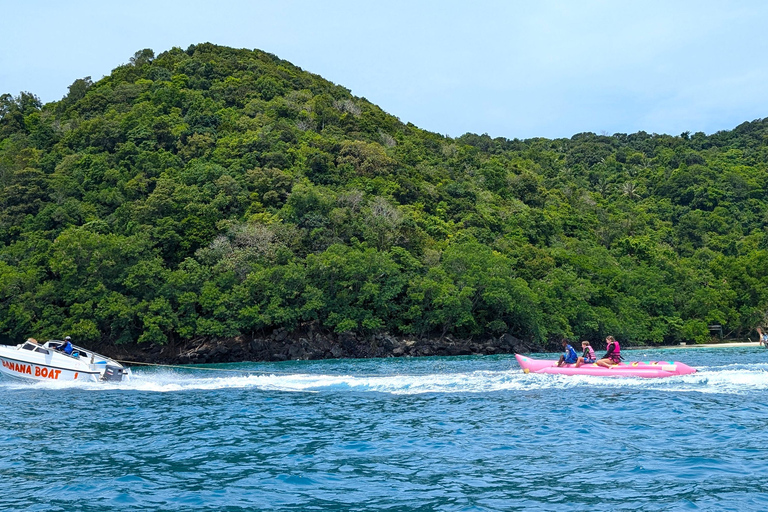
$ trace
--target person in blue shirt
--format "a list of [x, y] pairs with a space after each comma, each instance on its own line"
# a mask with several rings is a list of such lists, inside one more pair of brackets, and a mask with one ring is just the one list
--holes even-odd
[[564, 349], [564, 354], [560, 356], [557, 366], [561, 366], [564, 364], [573, 364], [577, 362], [578, 356], [574, 349], [568, 342], [568, 340], [564, 338], [562, 341], [562, 345]]
[[71, 343], [71, 338], [70, 336], [66, 336], [63, 343], [57, 347], [57, 350], [61, 351], [68, 355], [71, 355], [73, 351], [73, 347]]

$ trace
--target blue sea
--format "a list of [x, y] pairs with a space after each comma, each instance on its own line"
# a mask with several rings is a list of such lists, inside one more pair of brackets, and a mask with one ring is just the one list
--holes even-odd
[[662, 379], [575, 377], [522, 374], [513, 356], [306, 361], [186, 367], [133, 367], [134, 377], [130, 383], [77, 386], [60, 383], [24, 383], [0, 377], [0, 482], [0, 510], [27, 511], [243, 511], [266, 510], [307, 511], [508, 511], [512, 510], [759, 511], [768, 509], [768, 349], [742, 348], [659, 349], [627, 351], [631, 360], [677, 360], [698, 368], [695, 375]]

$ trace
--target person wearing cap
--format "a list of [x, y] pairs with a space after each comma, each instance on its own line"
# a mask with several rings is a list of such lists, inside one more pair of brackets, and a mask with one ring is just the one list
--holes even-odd
[[57, 347], [57, 350], [61, 351], [68, 355], [71, 355], [73, 351], [73, 347], [71, 342], [71, 338], [70, 336], [66, 336], [63, 343]]

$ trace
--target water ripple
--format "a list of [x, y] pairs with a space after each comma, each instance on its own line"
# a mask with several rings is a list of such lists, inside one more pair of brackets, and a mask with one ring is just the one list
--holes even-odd
[[6, 486], [0, 500], [2, 510], [99, 510], [117, 508], [132, 510], [409, 510], [470, 511], [523, 510], [762, 510], [768, 507], [765, 419], [768, 415], [768, 351], [681, 351], [700, 371], [695, 375], [655, 380], [523, 375], [510, 357], [304, 362], [229, 365], [221, 368], [243, 372], [200, 376], [200, 372], [138, 369], [132, 384], [77, 387], [49, 383], [32, 385], [0, 380], [0, 399], [5, 435], [0, 438], [0, 474]]

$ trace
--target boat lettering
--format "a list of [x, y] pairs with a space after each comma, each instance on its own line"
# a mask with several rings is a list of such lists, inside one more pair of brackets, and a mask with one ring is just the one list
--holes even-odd
[[9, 369], [18, 373], [25, 373], [31, 375], [32, 373], [30, 365], [16, 363], [11, 361], [1, 360], [4, 367]]
[[55, 380], [59, 378], [61, 370], [54, 369], [50, 369], [43, 367], [34, 366], [34, 372], [32, 365], [2, 360], [3, 367], [15, 372], [23, 374], [33, 375], [36, 377], [50, 378]]
[[61, 371], [62, 370], [50, 369], [43, 367], [39, 367], [35, 366], [35, 376], [39, 377], [55, 379], [59, 379], [58, 378]]

